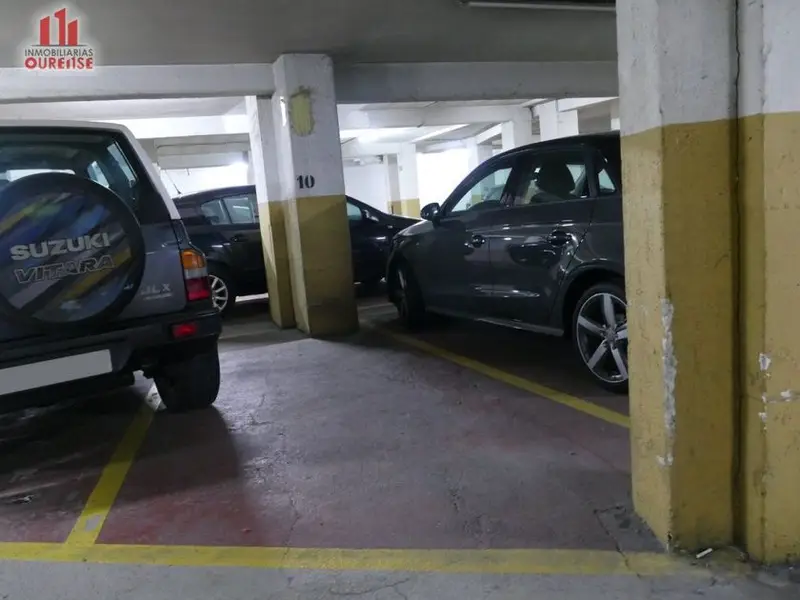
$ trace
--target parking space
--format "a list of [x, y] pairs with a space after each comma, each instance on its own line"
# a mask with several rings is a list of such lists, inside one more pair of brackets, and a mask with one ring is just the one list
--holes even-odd
[[[97, 515], [79, 517], [103, 470], [149, 389], [145, 380], [125, 391], [52, 411], [60, 426], [10, 450], [2, 466], [6, 485], [0, 516], [2, 541], [64, 542], [75, 527], [77, 538], [96, 527], [89, 539], [105, 544], [381, 549], [557, 549], [643, 552], [659, 548], [630, 510], [627, 430], [494, 377], [419, 350], [397, 337], [392, 308], [379, 299], [362, 300], [363, 332], [346, 340], [310, 340], [295, 331], [279, 331], [264, 320], [266, 305], [259, 301], [243, 304], [227, 324], [222, 343], [223, 388], [214, 410], [179, 415], [157, 414], [137, 450], [131, 439], [103, 476], [122, 485], [102, 492], [112, 505], [90, 507]], [[566, 350], [547, 338], [451, 322], [413, 339], [484, 365], [523, 379], [542, 373], [545, 384], [577, 392], [590, 389], [573, 374]], [[618, 406], [622, 399], [602, 397], [605, 404]], [[537, 356], [548, 363], [536, 366]]]

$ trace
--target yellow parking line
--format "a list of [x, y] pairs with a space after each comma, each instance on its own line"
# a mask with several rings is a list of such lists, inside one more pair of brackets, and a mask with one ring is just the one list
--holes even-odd
[[104, 469], [84, 508], [70, 534], [65, 542], [65, 546], [82, 546], [94, 544], [129, 471], [137, 452], [143, 441], [153, 418], [153, 410], [143, 404], [124, 434], [109, 462]]
[[372, 550], [312, 548], [165, 546], [95, 544], [88, 546], [73, 546], [65, 544], [19, 543], [0, 543], [0, 560], [21, 561], [200, 567], [242, 567], [249, 568], [346, 571], [385, 571], [498, 574], [619, 575], [655, 576], [677, 574], [706, 574], [705, 570], [677, 557], [659, 553], [621, 553], [616, 551], [523, 549], [519, 550], [411, 550], [380, 549]]
[[377, 328], [380, 332], [400, 342], [482, 374], [507, 384], [532, 393], [610, 423], [626, 428], [630, 427], [629, 417], [623, 414], [551, 388], [539, 384], [519, 376], [511, 374], [473, 359], [462, 356], [413, 337], [388, 330], [384, 328]]

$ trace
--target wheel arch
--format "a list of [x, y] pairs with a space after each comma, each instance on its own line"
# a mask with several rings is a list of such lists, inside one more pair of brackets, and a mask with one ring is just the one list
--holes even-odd
[[600, 283], [613, 282], [624, 286], [624, 276], [622, 271], [606, 264], [595, 264], [585, 266], [573, 273], [569, 280], [565, 284], [558, 315], [561, 320], [561, 326], [566, 337], [570, 336], [572, 328], [572, 318], [577, 304], [581, 297], [589, 288]]

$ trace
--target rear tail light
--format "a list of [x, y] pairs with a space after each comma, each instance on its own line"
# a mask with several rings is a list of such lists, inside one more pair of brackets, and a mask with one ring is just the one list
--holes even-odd
[[193, 301], [206, 300], [211, 298], [211, 292], [206, 261], [202, 253], [192, 249], [188, 249], [181, 252], [181, 260], [184, 272], [184, 277], [187, 296], [187, 301]]
[[198, 331], [198, 324], [195, 322], [184, 323], [176, 324], [172, 326], [172, 334], [175, 339], [179, 339], [194, 336]]

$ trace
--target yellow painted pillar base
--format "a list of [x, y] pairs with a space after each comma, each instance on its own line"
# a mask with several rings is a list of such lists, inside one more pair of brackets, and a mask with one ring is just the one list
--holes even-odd
[[290, 265], [287, 247], [284, 203], [279, 201], [273, 201], [259, 205], [260, 223], [269, 298], [270, 315], [275, 324], [282, 328], [290, 328], [295, 326], [295, 320], [290, 272]]
[[414, 199], [394, 200], [390, 201], [390, 213], [392, 214], [405, 216], [419, 218], [421, 206], [419, 197]]
[[328, 196], [310, 196], [291, 199], [289, 208], [288, 241], [294, 297], [293, 307], [298, 328], [311, 335], [325, 336], [351, 333], [358, 329], [358, 319], [353, 278], [351, 253], [338, 250], [350, 248], [350, 237], [345, 194]]
[[737, 408], [735, 400], [734, 277], [734, 176], [731, 152], [735, 122], [725, 121], [661, 126], [622, 137], [626, 274], [628, 311], [631, 432], [634, 503], [638, 511], [668, 548], [693, 549], [730, 544], [733, 540], [734, 467]]
[[800, 366], [800, 320], [797, 316], [800, 296], [800, 245], [798, 241], [800, 222], [800, 112], [751, 116], [740, 120], [740, 183], [741, 329], [742, 333], [741, 358], [743, 400], [741, 486], [741, 531], [747, 551], [757, 560], [773, 563], [800, 559]]
[[402, 214], [403, 216], [419, 218], [420, 214], [420, 201], [418, 197], [413, 199], [402, 200]]

